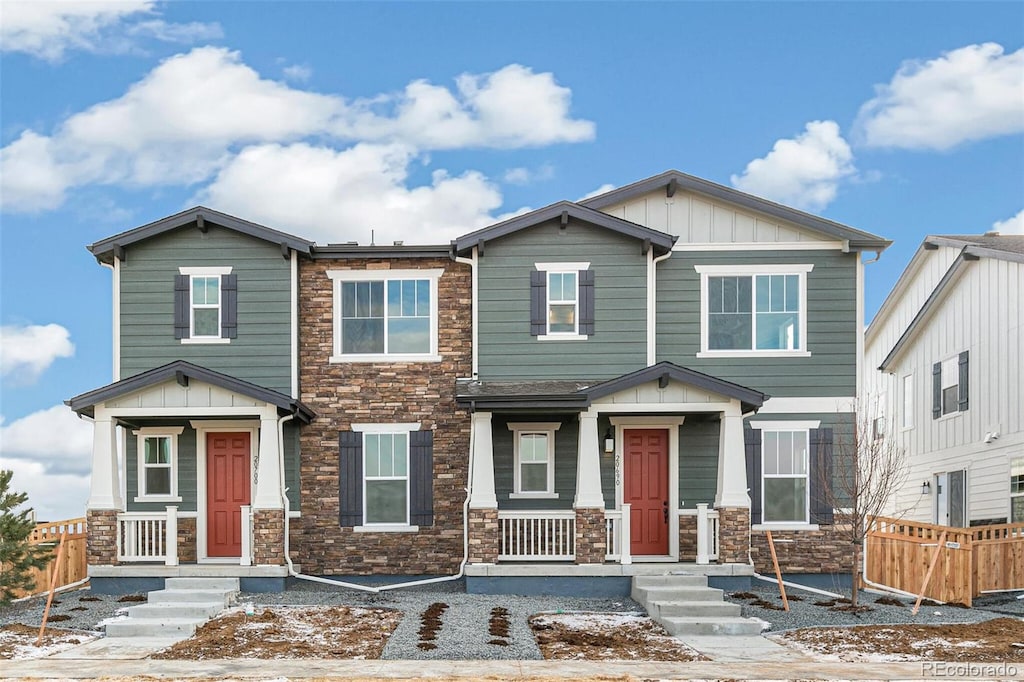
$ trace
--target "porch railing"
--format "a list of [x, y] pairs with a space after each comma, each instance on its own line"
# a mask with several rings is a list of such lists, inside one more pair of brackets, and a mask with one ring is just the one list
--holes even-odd
[[605, 514], [607, 553], [605, 558], [609, 561], [617, 561], [622, 564], [631, 564], [630, 544], [631, 546], [630, 523], [631, 504], [623, 504], [620, 510], [605, 509]]
[[570, 561], [575, 559], [575, 511], [498, 511], [499, 531], [499, 561]]
[[697, 533], [696, 564], [707, 564], [718, 559], [719, 551], [719, 511], [708, 508], [708, 504], [697, 504], [695, 509], [680, 509], [678, 513], [681, 517], [688, 516], [695, 516]]
[[178, 565], [177, 540], [177, 507], [169, 506], [165, 512], [130, 512], [118, 514], [116, 535], [118, 560], [122, 562], [162, 562], [170, 567]]

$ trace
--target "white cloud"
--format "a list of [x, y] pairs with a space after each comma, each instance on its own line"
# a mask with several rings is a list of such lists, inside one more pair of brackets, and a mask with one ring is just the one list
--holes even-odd
[[606, 183], [607, 184], [603, 184], [594, 190], [588, 193], [581, 197], [578, 201], [583, 201], [606, 193], [615, 189], [615, 185]]
[[1015, 215], [1005, 220], [996, 222], [992, 225], [992, 229], [1003, 234], [1024, 234], [1024, 210], [1022, 210]]
[[0, 328], [0, 374], [22, 382], [34, 382], [57, 358], [72, 357], [75, 349], [67, 329], [57, 324], [20, 326], [16, 325], [6, 325]]
[[0, 428], [0, 453], [5, 462], [13, 460], [27, 460], [41, 464], [47, 473], [81, 475], [88, 474], [91, 468], [92, 430], [91, 423], [81, 419], [63, 404], [32, 413]]
[[522, 185], [548, 180], [554, 177], [555, 172], [553, 164], [542, 164], [539, 168], [533, 169], [522, 167], [516, 167], [507, 170], [503, 177], [504, 181], [511, 184]]
[[859, 136], [868, 146], [944, 150], [964, 142], [1023, 132], [1024, 130], [1024, 48], [1006, 55], [1002, 46], [994, 42], [961, 47], [932, 60], [904, 62], [889, 84], [876, 86], [877, 96], [861, 107], [856, 127]]
[[135, 48], [135, 40], [149, 38], [172, 43], [186, 43], [222, 37], [220, 25], [195, 22], [184, 24], [170, 23], [157, 18], [156, 3], [151, 0], [4, 0], [0, 15], [0, 45], [5, 52], [22, 52], [50, 62], [60, 61], [68, 50], [115, 53], [127, 52]]
[[299, 82], [308, 82], [312, 76], [312, 70], [309, 66], [303, 65], [290, 65], [282, 68], [282, 74], [287, 80]]
[[249, 219], [287, 229], [322, 243], [354, 240], [368, 245], [372, 228], [378, 245], [400, 240], [412, 243], [444, 243], [457, 235], [491, 222], [490, 213], [501, 205], [500, 191], [480, 174], [470, 171], [454, 178], [443, 171], [435, 171], [429, 186], [407, 187], [408, 169], [415, 155], [410, 148], [400, 145], [359, 144], [343, 151], [301, 143], [286, 146], [273, 144], [248, 147], [232, 160], [196, 198], [199, 202], [244, 215]]
[[[96, 184], [114, 184], [137, 187], [194, 185], [215, 178], [218, 184], [237, 172], [237, 162], [250, 146], [308, 144], [339, 155], [354, 143], [373, 142], [383, 147], [400, 146], [411, 151], [405, 158], [425, 161], [424, 151], [474, 147], [524, 147], [592, 139], [595, 124], [569, 116], [570, 90], [556, 84], [553, 75], [514, 64], [489, 74], [458, 76], [455, 90], [416, 80], [401, 92], [350, 102], [340, 95], [313, 92], [264, 78], [241, 60], [239, 53], [207, 46], [165, 60], [123, 95], [67, 117], [50, 136], [26, 130], [2, 151], [4, 211], [38, 211], [57, 207], [71, 188]], [[221, 187], [210, 187], [209, 195], [217, 195]]]
[[813, 121], [806, 124], [805, 130], [794, 138], [777, 140], [767, 156], [750, 161], [741, 175], [731, 175], [731, 182], [738, 189], [782, 203], [809, 210], [820, 210], [835, 198], [840, 181], [856, 176], [851, 149], [840, 133], [838, 124], [833, 121]]
[[49, 522], [83, 517], [90, 490], [90, 477], [86, 475], [48, 473], [41, 463], [28, 460], [5, 460], [3, 466], [13, 471], [12, 489], [27, 494], [28, 499], [24, 506], [33, 508], [37, 522]]

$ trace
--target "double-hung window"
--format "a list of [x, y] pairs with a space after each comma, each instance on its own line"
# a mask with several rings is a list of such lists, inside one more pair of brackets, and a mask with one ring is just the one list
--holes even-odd
[[578, 276], [577, 272], [547, 272], [548, 284], [548, 334], [577, 334], [578, 310], [577, 312], [578, 294], [577, 286]]
[[137, 442], [137, 494], [136, 501], [179, 501], [177, 475], [177, 438], [183, 431], [183, 427], [147, 427], [136, 430]]
[[558, 498], [554, 485], [554, 447], [555, 433], [561, 425], [557, 422], [546, 423], [509, 423], [508, 428], [513, 431], [514, 441], [514, 465], [512, 498]]
[[408, 460], [409, 452], [407, 431], [394, 433], [364, 433], [364, 476], [365, 524], [385, 524], [408, 525], [409, 497]]
[[543, 341], [585, 340], [595, 333], [595, 277], [589, 262], [535, 263], [535, 270], [531, 272], [530, 323], [531, 335]]
[[208, 266], [179, 267], [175, 285], [174, 314], [175, 336], [183, 343], [209, 344], [214, 343], [230, 343], [231, 338], [237, 338], [237, 275], [232, 274], [232, 267]]
[[958, 411], [959, 388], [959, 375], [958, 358], [954, 357], [944, 360], [941, 364], [941, 407], [942, 415], [953, 413]]
[[1024, 458], [1016, 458], [1011, 460], [1010, 469], [1010, 523], [1015, 523], [1024, 522]]
[[807, 325], [806, 274], [814, 268], [809, 265], [694, 266], [701, 277], [701, 354], [718, 356], [741, 355], [807, 355], [806, 329]]
[[331, 270], [327, 273], [334, 285], [334, 341], [331, 362], [399, 360], [437, 361], [438, 301], [438, 282], [443, 271], [439, 269], [375, 271]]
[[932, 417], [935, 419], [967, 410], [969, 406], [969, 351], [965, 350], [954, 356], [935, 363], [932, 367]]
[[782, 431], [764, 430], [762, 437], [763, 523], [806, 523], [809, 519], [809, 445], [808, 430]]

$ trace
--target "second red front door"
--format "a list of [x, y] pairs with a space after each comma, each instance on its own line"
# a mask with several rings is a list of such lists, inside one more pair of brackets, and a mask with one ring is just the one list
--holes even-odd
[[206, 471], [207, 475], [207, 557], [241, 557], [241, 506], [250, 504], [250, 433], [209, 433], [207, 437]]
[[669, 431], [664, 429], [626, 429], [624, 433], [624, 479], [623, 502], [631, 504], [630, 529], [631, 533], [630, 552], [634, 556], [653, 555], [665, 555], [669, 553], [668, 519], [669, 513], [668, 480], [669, 476], [668, 447]]

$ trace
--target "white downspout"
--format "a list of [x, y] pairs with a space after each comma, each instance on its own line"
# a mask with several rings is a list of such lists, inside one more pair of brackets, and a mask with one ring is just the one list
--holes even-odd
[[672, 256], [671, 249], [664, 255], [654, 258], [652, 249], [648, 254], [647, 318], [647, 326], [648, 331], [647, 348], [647, 366], [653, 366], [656, 362], [657, 351], [656, 330], [656, 265]]
[[471, 269], [471, 318], [472, 350], [472, 379], [477, 380], [479, 375], [478, 352], [478, 278], [477, 257], [478, 247], [474, 246], [472, 250], [473, 257], [469, 258], [454, 256], [455, 262], [469, 265]]

